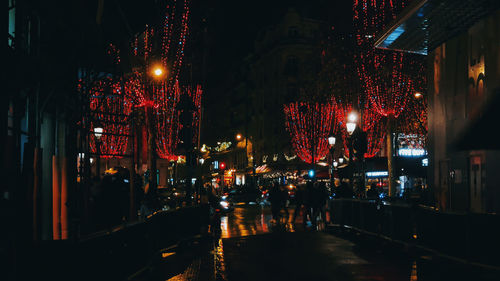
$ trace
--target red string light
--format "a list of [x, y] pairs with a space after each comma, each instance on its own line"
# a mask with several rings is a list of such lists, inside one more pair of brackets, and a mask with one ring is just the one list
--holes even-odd
[[[188, 24], [190, 12], [190, 0], [184, 0], [182, 5], [178, 5], [178, 1], [174, 0], [172, 4], [166, 4], [165, 15], [161, 28], [154, 28], [146, 25], [144, 32], [140, 35], [136, 36], [131, 44], [133, 56], [143, 58], [145, 65], [145, 72], [135, 71], [131, 75], [122, 78], [123, 82], [115, 83], [108, 78], [98, 80], [91, 85], [89, 90], [91, 111], [91, 117], [96, 120], [103, 126], [105, 133], [102, 137], [101, 153], [106, 157], [122, 154], [125, 152], [130, 128], [125, 120], [120, 120], [117, 116], [129, 115], [134, 107], [142, 107], [152, 111], [154, 120], [146, 120], [155, 126], [155, 136], [158, 154], [162, 158], [175, 158], [175, 150], [178, 142], [179, 122], [179, 112], [175, 109], [181, 93], [181, 89], [178, 84], [178, 80], [184, 57], [184, 51], [188, 33]], [[164, 81], [156, 81], [148, 77], [149, 68], [152, 63], [152, 53], [158, 51], [161, 63], [168, 75]], [[194, 89], [186, 90], [186, 94], [192, 97], [197, 109], [193, 114], [193, 127], [198, 127], [201, 113], [201, 86]], [[120, 51], [111, 43], [108, 48], [108, 53], [117, 65], [121, 62]], [[95, 136], [91, 135], [91, 149], [95, 154]], [[154, 50], [155, 42], [161, 42], [161, 50]], [[113, 95], [104, 94], [108, 88], [112, 89]], [[84, 85], [80, 84], [78, 88], [83, 89]], [[196, 141], [198, 129], [194, 135]], [[91, 124], [92, 131], [95, 124]], [[181, 14], [180, 18], [175, 16]]]
[[179, 140], [179, 113], [176, 109], [180, 96], [180, 88], [177, 82], [173, 88], [167, 88], [164, 83], [158, 88], [157, 95], [159, 106], [153, 111], [156, 118], [156, 126], [155, 130], [156, 148], [157, 153], [160, 158], [173, 160], [176, 159], [175, 151]]
[[392, 116], [396, 118], [402, 113], [406, 106], [410, 95], [414, 92], [414, 81], [405, 71], [408, 65], [423, 62], [414, 58], [408, 59], [404, 53], [375, 49], [374, 44], [375, 34], [385, 28], [387, 24], [395, 18], [396, 13], [404, 8], [406, 1], [368, 0], [360, 0], [354, 2], [353, 8], [354, 16], [354, 24], [356, 28], [356, 38], [357, 44], [361, 51], [355, 58], [358, 74], [362, 82], [369, 101], [376, 112], [383, 116]]
[[[286, 127], [291, 136], [291, 143], [298, 157], [306, 163], [315, 163], [322, 158], [325, 157], [329, 150], [327, 138], [333, 129], [334, 132], [338, 130], [338, 122], [335, 122], [335, 107], [333, 103], [325, 103], [327, 104], [295, 102], [284, 106], [284, 110], [286, 121]], [[313, 157], [313, 146], [314, 148], [314, 160]]]
[[[111, 78], [105, 78], [93, 82], [88, 89], [88, 93], [90, 104], [90, 136], [89, 140], [90, 144], [90, 151], [95, 154], [99, 152], [101, 158], [112, 158], [110, 157], [120, 158], [126, 153], [130, 131], [130, 125], [126, 117], [132, 112], [132, 103], [124, 94], [120, 82], [113, 82]], [[99, 140], [100, 142], [99, 151], [97, 151], [96, 143], [97, 141], [96, 136], [92, 133], [97, 124], [103, 128], [103, 133]], [[83, 89], [82, 84], [78, 88]]]

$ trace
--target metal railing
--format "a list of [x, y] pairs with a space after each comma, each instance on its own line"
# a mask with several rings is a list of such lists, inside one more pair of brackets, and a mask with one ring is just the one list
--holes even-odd
[[23, 265], [28, 269], [19, 276], [24, 280], [44, 278], [52, 280], [125, 280], [130, 276], [146, 267], [152, 262], [161, 258], [161, 254], [165, 249], [172, 248], [185, 242], [206, 234], [209, 221], [209, 213], [208, 206], [195, 206], [182, 208], [170, 211], [162, 211], [154, 213], [144, 221], [118, 227], [110, 231], [96, 234], [88, 237], [77, 242], [73, 241], [49, 241], [38, 245], [25, 255]]
[[337, 199], [331, 201], [329, 210], [331, 222], [342, 227], [353, 228], [362, 232], [427, 250], [433, 251], [439, 254], [482, 266], [500, 268], [500, 216], [493, 214], [459, 213], [443, 212], [420, 205], [396, 204], [373, 200]]

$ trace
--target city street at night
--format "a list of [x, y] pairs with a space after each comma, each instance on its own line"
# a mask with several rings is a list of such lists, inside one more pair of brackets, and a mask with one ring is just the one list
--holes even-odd
[[3, 0], [0, 26], [4, 35], [0, 97], [0, 280], [211, 281], [281, 280], [346, 281], [481, 281], [500, 280], [500, 143], [494, 132], [500, 122], [500, 0], [125, 0]]
[[[329, 231], [316, 231], [308, 227], [304, 227], [298, 219], [296, 224], [289, 223], [280, 225], [272, 224], [270, 210], [257, 205], [248, 205], [235, 208], [234, 212], [222, 217], [221, 236], [201, 245], [191, 246], [195, 254], [178, 258], [169, 258], [169, 265], [161, 264], [152, 271], [157, 274], [154, 278], [145, 276], [143, 280], [161, 280], [180, 281], [203, 280], [367, 280], [407, 280], [411, 281], [466, 280], [497, 280], [498, 272], [494, 270], [482, 270], [429, 253], [406, 250], [399, 245], [379, 239], [361, 240], [358, 235], [345, 233], [339, 236], [333, 235], [331, 227]], [[171, 263], [177, 264], [176, 268], [172, 269]]]

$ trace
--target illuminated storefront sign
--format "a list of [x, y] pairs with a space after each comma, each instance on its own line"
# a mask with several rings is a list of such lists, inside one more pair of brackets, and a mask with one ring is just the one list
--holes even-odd
[[425, 148], [425, 136], [416, 134], [398, 134], [397, 139], [397, 155], [403, 157], [418, 157], [427, 155], [427, 152]]
[[426, 155], [426, 153], [425, 149], [421, 149], [413, 148], [415, 149], [409, 148], [401, 148], [403, 149], [398, 149], [398, 154], [399, 156], [410, 157], [422, 156]]
[[369, 177], [384, 177], [388, 176], [388, 171], [374, 171], [372, 172], [366, 172], [366, 176]]

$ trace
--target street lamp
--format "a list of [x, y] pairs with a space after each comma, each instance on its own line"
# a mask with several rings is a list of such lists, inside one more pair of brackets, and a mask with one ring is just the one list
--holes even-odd
[[238, 133], [235, 138], [236, 138], [237, 141], [241, 141], [243, 137], [242, 136], [240, 133]]
[[96, 149], [96, 173], [98, 178], [100, 178], [100, 150], [101, 140], [100, 140], [103, 134], [103, 128], [99, 125], [95, 125], [93, 132], [95, 137]]
[[329, 136], [328, 139], [328, 141], [330, 148], [333, 148], [335, 144], [336, 140], [337, 139], [333, 136]]
[[352, 149], [353, 143], [353, 132], [355, 131], [356, 127], [356, 123], [358, 119], [357, 114], [354, 112], [350, 112], [347, 118], [349, 120], [346, 124], [346, 128], [349, 135], [348, 139], [349, 159], [349, 163], [350, 177], [351, 185], [353, 185], [353, 147]]
[[348, 122], [346, 125], [346, 128], [349, 135], [353, 135], [352, 134], [354, 131], [356, 127], [356, 123], [352, 122]]
[[153, 77], [159, 79], [164, 77], [166, 73], [165, 69], [160, 65], [157, 65], [153, 67], [151, 71]]
[[334, 147], [336, 142], [336, 138], [332, 135], [331, 134], [328, 138], [328, 142], [330, 150], [330, 161], [333, 161], [331, 166], [330, 167], [331, 172], [330, 177], [330, 186], [331, 190], [333, 190], [334, 180], [334, 162], [335, 164], [334, 157]]

